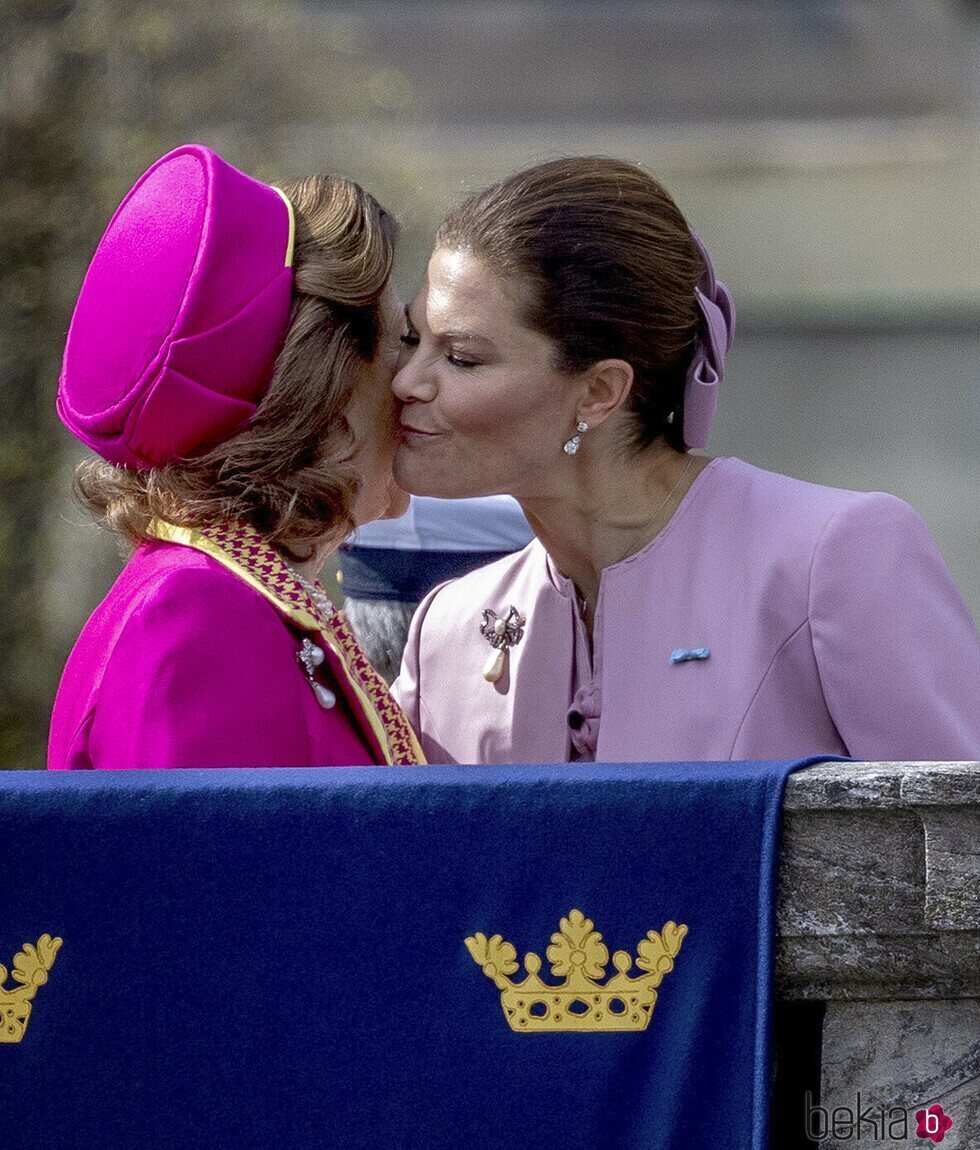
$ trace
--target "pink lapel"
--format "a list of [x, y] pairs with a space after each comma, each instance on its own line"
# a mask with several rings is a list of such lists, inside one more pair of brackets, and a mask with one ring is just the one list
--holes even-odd
[[[546, 763], [567, 761], [569, 750], [567, 715], [573, 672], [573, 605], [554, 587], [547, 572], [545, 552], [538, 543], [507, 582], [490, 590], [488, 602], [473, 603], [474, 630], [478, 638], [480, 655], [473, 690], [485, 695], [489, 729], [500, 745], [480, 749], [495, 756], [488, 761]], [[512, 603], [526, 618], [524, 638], [509, 652], [507, 668], [498, 683], [486, 683], [479, 672], [490, 647], [479, 633], [479, 621], [484, 606], [504, 615]]]

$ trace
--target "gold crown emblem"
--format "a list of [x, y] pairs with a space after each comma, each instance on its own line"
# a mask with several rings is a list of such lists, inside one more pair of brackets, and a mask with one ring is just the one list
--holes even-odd
[[510, 1027], [517, 1032], [589, 1031], [645, 1031], [657, 1000], [657, 988], [665, 975], [671, 971], [688, 928], [669, 920], [659, 933], [652, 930], [638, 943], [636, 965], [643, 973], [635, 977], [629, 974], [634, 958], [625, 951], [617, 951], [611, 956], [616, 973], [603, 983], [610, 954], [593, 922], [575, 909], [561, 923], [546, 952], [554, 978], [565, 978], [562, 984], [549, 985], [540, 978], [541, 958], [531, 951], [523, 959], [527, 977], [515, 982], [509, 976], [518, 970], [515, 948], [498, 934], [488, 938], [480, 932], [464, 940], [474, 960], [501, 991], [501, 1004]]
[[24, 1036], [31, 1011], [31, 1002], [40, 986], [47, 982], [49, 972], [63, 940], [44, 933], [35, 944], [25, 943], [22, 950], [15, 955], [13, 962], [12, 980], [22, 985], [12, 988], [5, 987], [8, 972], [6, 967], [0, 964], [0, 1043], [18, 1043]]

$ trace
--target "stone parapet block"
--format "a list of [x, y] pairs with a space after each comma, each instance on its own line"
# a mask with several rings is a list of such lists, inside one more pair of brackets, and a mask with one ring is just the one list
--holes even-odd
[[784, 998], [896, 1000], [980, 997], [980, 763], [892, 763], [822, 763], [790, 777], [786, 790], [777, 902], [777, 990]]

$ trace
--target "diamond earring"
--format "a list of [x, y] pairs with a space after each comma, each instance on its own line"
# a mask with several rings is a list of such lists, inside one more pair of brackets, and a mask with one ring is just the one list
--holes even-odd
[[576, 426], [576, 434], [570, 439], [564, 443], [563, 448], [564, 452], [569, 455], [575, 455], [581, 446], [581, 433], [588, 431], [588, 424], [583, 421], [579, 421]]

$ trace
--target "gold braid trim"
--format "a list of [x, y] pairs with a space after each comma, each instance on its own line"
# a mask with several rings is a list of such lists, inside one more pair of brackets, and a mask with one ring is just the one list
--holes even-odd
[[288, 568], [279, 553], [252, 528], [241, 522], [190, 528], [154, 518], [149, 527], [149, 533], [159, 539], [188, 546], [209, 555], [270, 601], [279, 611], [305, 630], [317, 633], [336, 655], [386, 762], [392, 765], [425, 765], [425, 758], [414, 732], [384, 681], [363, 653], [342, 614], [332, 607], [330, 615], [324, 615]]
[[425, 765], [426, 761], [413, 729], [382, 678], [367, 658], [357, 641], [345, 616], [340, 612], [335, 612], [331, 626], [341, 649], [338, 653], [349, 673], [353, 673], [366, 685], [389, 739], [391, 762], [397, 765]]

